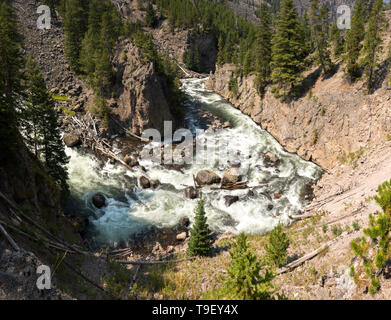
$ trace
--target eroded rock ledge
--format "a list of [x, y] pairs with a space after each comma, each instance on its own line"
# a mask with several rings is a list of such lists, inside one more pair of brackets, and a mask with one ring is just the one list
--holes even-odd
[[289, 104], [280, 101], [268, 90], [262, 101], [254, 88], [254, 76], [238, 78], [238, 93], [236, 97], [229, 89], [228, 84], [235, 71], [235, 67], [231, 65], [225, 65], [217, 68], [216, 72], [210, 76], [206, 84], [206, 88], [213, 90], [224, 97], [245, 114], [250, 116], [257, 123], [271, 134], [290, 152], [296, 153], [304, 159], [313, 161], [326, 169], [330, 169], [339, 164], [344, 155], [354, 152], [367, 145], [384, 142], [387, 134], [391, 132], [391, 92], [388, 87], [387, 76], [381, 86], [373, 95], [364, 95], [363, 90], [363, 83], [358, 83], [352, 86], [344, 81], [342, 72], [339, 72], [329, 79], [324, 80], [318, 79], [311, 91], [313, 92]]

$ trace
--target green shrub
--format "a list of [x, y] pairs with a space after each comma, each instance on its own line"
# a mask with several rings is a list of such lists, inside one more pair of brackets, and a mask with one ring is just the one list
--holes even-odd
[[287, 262], [287, 250], [289, 247], [290, 242], [287, 234], [283, 232], [283, 228], [281, 224], [278, 224], [269, 235], [269, 243], [265, 246], [266, 254], [266, 258], [269, 263], [276, 266], [276, 267], [280, 267], [284, 266]]
[[229, 89], [232, 93], [234, 97], [237, 97], [238, 93], [238, 85], [237, 78], [235, 77], [231, 77], [229, 81], [228, 86]]
[[221, 288], [215, 292], [209, 292], [206, 296], [206, 298], [237, 300], [273, 300], [276, 290], [272, 283], [274, 275], [270, 268], [266, 267], [266, 262], [260, 262], [256, 254], [248, 245], [247, 238], [244, 234], [240, 234], [230, 250], [231, 262], [227, 269], [228, 277], [224, 282]]
[[332, 228], [332, 232], [336, 237], [337, 235], [337, 237], [341, 235], [343, 231], [340, 225], [334, 225]]
[[351, 244], [352, 250], [354, 254], [362, 259], [363, 271], [369, 282], [368, 288], [369, 294], [374, 295], [380, 288], [379, 272], [381, 274], [387, 262], [391, 257], [390, 243], [391, 239], [390, 235], [391, 231], [391, 181], [382, 183], [378, 188], [378, 195], [374, 197], [375, 200], [384, 211], [369, 215], [369, 227], [363, 230], [366, 236], [353, 240]]
[[354, 221], [352, 225], [352, 226], [355, 231], [359, 231], [361, 227], [360, 226], [359, 222], [358, 221]]
[[212, 243], [211, 238], [209, 233], [206, 215], [204, 207], [204, 200], [202, 199], [198, 201], [197, 206], [195, 210], [195, 220], [194, 225], [192, 229], [187, 252], [189, 256], [206, 256], [210, 254]]
[[386, 211], [386, 209], [391, 209], [391, 180], [385, 182], [381, 185], [378, 188], [378, 196], [375, 196], [374, 198], [375, 200], [379, 205], [382, 209], [384, 211]]

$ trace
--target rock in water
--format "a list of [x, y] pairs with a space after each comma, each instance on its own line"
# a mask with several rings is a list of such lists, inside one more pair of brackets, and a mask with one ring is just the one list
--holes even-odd
[[217, 174], [209, 170], [201, 170], [201, 171], [197, 173], [197, 175], [195, 179], [198, 185], [209, 185], [213, 184], [220, 183], [221, 179]]
[[179, 225], [187, 228], [190, 224], [190, 219], [188, 217], [184, 217], [183, 219], [182, 217], [179, 223]]
[[267, 168], [270, 167], [277, 167], [279, 165], [280, 161], [280, 160], [277, 156], [277, 155], [269, 151], [269, 152], [264, 153], [264, 159], [265, 165]]
[[94, 206], [99, 209], [106, 205], [105, 198], [103, 194], [99, 193], [98, 193], [93, 196], [92, 201]]
[[192, 187], [187, 187], [185, 190], [185, 197], [190, 199], [194, 199], [198, 197], [198, 190], [196, 188]]
[[151, 187], [154, 189], [155, 189], [161, 184], [159, 180], [150, 180]]
[[226, 195], [228, 196], [224, 196], [225, 201], [225, 205], [228, 207], [231, 206], [231, 205], [239, 200], [239, 197], [238, 196], [234, 196]]
[[139, 164], [138, 163], [138, 162], [136, 158], [126, 155], [124, 158], [124, 162], [131, 167], [133, 167]]
[[74, 134], [70, 133], [64, 135], [63, 140], [66, 146], [69, 147], [73, 147], [77, 146], [82, 143], [81, 142], [80, 137]]
[[149, 179], [144, 176], [140, 177], [139, 181], [140, 185], [143, 189], [146, 189], [151, 187], [151, 183]]
[[223, 184], [226, 183], [236, 183], [240, 181], [242, 177], [240, 173], [239, 172], [238, 168], [229, 168], [224, 172], [223, 179]]

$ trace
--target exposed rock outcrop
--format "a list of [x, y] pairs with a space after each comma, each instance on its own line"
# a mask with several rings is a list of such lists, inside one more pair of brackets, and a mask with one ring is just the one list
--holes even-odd
[[157, 129], [163, 136], [164, 121], [172, 121], [174, 129], [181, 122], [173, 116], [164, 91], [164, 80], [156, 73], [152, 62], [142, 62], [143, 55], [140, 49], [126, 39], [121, 45], [114, 60], [117, 71], [114, 98], [111, 104], [113, 114], [119, 121], [123, 127], [131, 129], [132, 133], [136, 134], [140, 134], [146, 129], [152, 128]]
[[312, 160], [328, 170], [338, 164], [344, 155], [357, 151], [369, 143], [377, 143], [383, 141], [391, 129], [391, 93], [388, 89], [387, 80], [382, 81], [382, 87], [371, 95], [365, 95], [362, 89], [363, 83], [358, 83], [352, 86], [344, 81], [342, 71], [330, 78], [323, 80], [319, 79], [312, 90], [312, 97], [306, 96], [288, 104], [280, 101], [268, 90], [262, 100], [254, 87], [254, 76], [238, 79], [238, 95], [234, 97], [228, 86], [229, 81], [233, 75], [235, 67], [231, 65], [225, 65], [217, 68], [216, 74], [211, 74], [206, 87], [219, 93], [271, 134], [290, 152], [295, 153], [307, 160]]

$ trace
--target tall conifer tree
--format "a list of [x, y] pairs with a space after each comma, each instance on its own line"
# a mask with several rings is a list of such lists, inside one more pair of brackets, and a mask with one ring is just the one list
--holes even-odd
[[364, 23], [364, 19], [363, 0], [358, 0], [355, 7], [354, 12], [351, 23], [351, 29], [348, 31], [346, 41], [346, 53], [344, 59], [346, 64], [346, 68], [345, 73], [349, 76], [351, 80], [355, 80], [360, 74], [360, 70], [358, 62], [362, 45], [361, 43], [364, 37], [365, 27]]
[[23, 90], [21, 83], [22, 73], [21, 71], [24, 65], [24, 62], [20, 51], [21, 37], [18, 32], [18, 26], [17, 19], [12, 9], [8, 4], [6, 0], [0, 3], [0, 159], [7, 155], [9, 148], [16, 146], [18, 142], [16, 130], [18, 124], [17, 109], [17, 101]]
[[211, 238], [209, 234], [207, 220], [204, 205], [204, 200], [200, 199], [195, 210], [195, 218], [194, 225], [191, 231], [190, 239], [188, 245], [188, 255], [193, 256], [206, 256], [210, 254], [211, 248]]
[[33, 146], [37, 156], [44, 161], [50, 175], [62, 190], [65, 197], [69, 191], [67, 181], [68, 175], [66, 165], [69, 160], [65, 153], [65, 148], [62, 139], [60, 129], [58, 125], [58, 117], [54, 107], [54, 103], [46, 87], [43, 77], [34, 61], [30, 58], [27, 62], [26, 67], [27, 110], [26, 111], [28, 123], [33, 127]]
[[364, 68], [364, 72], [367, 84], [367, 89], [369, 93], [373, 86], [374, 76], [374, 70], [377, 65], [378, 61], [378, 55], [380, 54], [382, 47], [381, 48], [382, 41], [381, 34], [383, 27], [384, 22], [383, 5], [383, 0], [376, 0], [376, 3], [373, 5], [371, 14], [368, 25], [368, 28], [364, 39], [363, 50], [364, 57], [361, 61], [361, 64]]
[[328, 50], [329, 43], [328, 45], [329, 21], [329, 10], [326, 4], [321, 9], [319, 4], [319, 0], [313, 0], [311, 3], [310, 18], [311, 24], [312, 38], [314, 45], [316, 58], [321, 67], [322, 71], [326, 73], [330, 72], [332, 66], [329, 49]]
[[272, 80], [281, 86], [290, 87], [287, 89], [291, 90], [302, 82], [300, 74], [303, 69], [303, 60], [302, 53], [304, 45], [296, 8], [293, 0], [284, 0], [281, 4], [281, 10], [278, 16], [276, 30], [272, 42], [272, 61], [271, 65], [272, 69]]
[[256, 84], [261, 94], [263, 94], [266, 86], [270, 80], [271, 69], [270, 67], [272, 55], [271, 41], [272, 37], [272, 20], [269, 7], [265, 4], [262, 4], [260, 10], [260, 17], [261, 21], [257, 30], [255, 47], [256, 65], [257, 76], [256, 77]]

